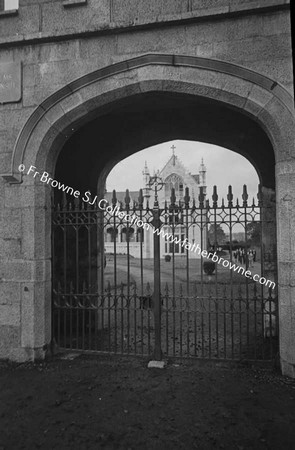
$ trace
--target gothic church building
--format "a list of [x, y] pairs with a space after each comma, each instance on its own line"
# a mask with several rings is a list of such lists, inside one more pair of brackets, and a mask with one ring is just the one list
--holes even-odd
[[[202, 158], [198, 173], [190, 173], [174, 152], [175, 147], [172, 146], [173, 154], [161, 170], [158, 170], [156, 174], [151, 175], [146, 162], [143, 171], [143, 187], [144, 209], [148, 204], [152, 209], [155, 197], [154, 180], [156, 179], [159, 183], [157, 195], [160, 210], [164, 208], [166, 202], [168, 206], [171, 204], [171, 192], [173, 187], [176, 199], [175, 202], [178, 205], [184, 203], [185, 188], [189, 189], [190, 201], [195, 200], [197, 206], [201, 187], [203, 188], [203, 192], [206, 196], [206, 168]], [[123, 223], [118, 224], [115, 230], [111, 225], [105, 227], [104, 240], [105, 253], [114, 253], [114, 240], [117, 254], [124, 254], [128, 253], [135, 258], [139, 258], [141, 253], [143, 258], [153, 258], [153, 226], [144, 227], [133, 224], [128, 228], [123, 219]], [[185, 247], [180, 243], [187, 237], [189, 244], [198, 244], [204, 249], [206, 249], [207, 236], [206, 229], [206, 221], [203, 220], [203, 229], [202, 234], [200, 228], [200, 219], [196, 220], [196, 223], [189, 223], [187, 234], [185, 223], [177, 222], [177, 218], [174, 217], [172, 227], [171, 218], [167, 220], [168, 224], [163, 224], [160, 245], [161, 258], [166, 255], [185, 256], [186, 252]], [[139, 191], [130, 191], [130, 209], [134, 207], [134, 202], [138, 202]], [[125, 202], [126, 192], [116, 192], [117, 204], [123, 206]], [[179, 243], [170, 240], [163, 236], [166, 233], [173, 236]], [[112, 205], [112, 193], [106, 193], [105, 198]], [[199, 252], [190, 252], [190, 258], [200, 258]], [[129, 240], [129, 251], [127, 248], [127, 240]]]

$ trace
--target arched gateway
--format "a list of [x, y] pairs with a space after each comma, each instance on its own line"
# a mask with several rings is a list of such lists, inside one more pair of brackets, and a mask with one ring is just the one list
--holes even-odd
[[[294, 110], [291, 96], [283, 87], [267, 77], [233, 64], [197, 57], [161, 54], [149, 54], [109, 66], [86, 75], [65, 86], [46, 99], [33, 113], [20, 133], [14, 150], [11, 173], [3, 175], [8, 183], [6, 189], [16, 191], [21, 198], [30, 193], [24, 213], [26, 220], [23, 245], [27, 248], [25, 259], [31, 271], [30, 281], [23, 286], [23, 306], [26, 312], [22, 317], [21, 329], [22, 338], [16, 359], [42, 357], [51, 341], [51, 304], [52, 300], [51, 245], [51, 198], [53, 189], [27, 171], [33, 165], [40, 175], [45, 171], [55, 179], [82, 192], [88, 190], [95, 193], [99, 179], [98, 196], [103, 197], [104, 180], [112, 167], [124, 157], [151, 145], [173, 139], [188, 139], [219, 144], [246, 156], [257, 169], [267, 205], [265, 217], [268, 228], [264, 234], [264, 246], [267, 252], [277, 253], [280, 350], [281, 367], [284, 373], [294, 375], [295, 353], [295, 331], [290, 326], [295, 317], [295, 307], [292, 297], [293, 263], [289, 260], [292, 249], [291, 233], [293, 221], [291, 212], [294, 207], [295, 167], [292, 155], [294, 144]], [[75, 143], [80, 137], [83, 144], [83, 153]], [[275, 247], [276, 233], [273, 219], [277, 217], [277, 244]], [[271, 264], [267, 270], [277, 272]]]

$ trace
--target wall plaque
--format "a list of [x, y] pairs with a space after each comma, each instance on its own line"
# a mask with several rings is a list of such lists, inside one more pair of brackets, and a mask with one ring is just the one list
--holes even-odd
[[21, 66], [20, 62], [16, 63], [13, 62], [9, 63], [0, 63], [0, 104], [3, 103], [17, 102], [21, 100], [22, 94]]

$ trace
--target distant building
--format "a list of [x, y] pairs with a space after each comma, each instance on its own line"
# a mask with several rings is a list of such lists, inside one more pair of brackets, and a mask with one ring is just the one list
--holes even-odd
[[[174, 152], [176, 147], [172, 146], [173, 154], [162, 169], [153, 175], [151, 175], [146, 162], [143, 171], [143, 190], [144, 206], [149, 202], [150, 207], [153, 207], [154, 197], [154, 190], [152, 182], [155, 176], [164, 183], [158, 193], [159, 208], [164, 208], [166, 201], [168, 206], [171, 204], [171, 192], [173, 187], [176, 199], [175, 204], [183, 203], [185, 194], [185, 188], [188, 188], [191, 201], [195, 198], [197, 206], [201, 186], [205, 195], [206, 193], [206, 169], [203, 159], [202, 160], [197, 174], [191, 174], [185, 167]], [[127, 230], [127, 223], [118, 225], [115, 230], [113, 226], [106, 226], [104, 236], [104, 246], [107, 253], [112, 253], [114, 250], [114, 242], [116, 239], [116, 253], [127, 253], [127, 233], [129, 233], [129, 254], [135, 257], [140, 257], [141, 247], [143, 258], [153, 258], [153, 228], [151, 224], [148, 228], [132, 224]], [[160, 248], [161, 256], [174, 254], [178, 256], [185, 255], [187, 251], [181, 243], [187, 237], [186, 227], [186, 223], [177, 223], [178, 217], [168, 217], [168, 224], [162, 226], [163, 234], [167, 233], [166, 238], [161, 234], [161, 239]], [[201, 236], [200, 223], [199, 218], [195, 224], [189, 224], [188, 231], [188, 243], [199, 245], [206, 249], [207, 238], [205, 220], [203, 220], [203, 231]], [[134, 203], [138, 203], [139, 191], [131, 191], [129, 194], [131, 201], [129, 206], [133, 209]], [[116, 192], [117, 205], [125, 204], [126, 192]], [[105, 198], [112, 204], [112, 193], [106, 193]], [[178, 242], [170, 242], [167, 236], [173, 234]], [[191, 252], [190, 257], [196, 258], [200, 257], [197, 252]], [[172, 225], [174, 221], [174, 234]]]

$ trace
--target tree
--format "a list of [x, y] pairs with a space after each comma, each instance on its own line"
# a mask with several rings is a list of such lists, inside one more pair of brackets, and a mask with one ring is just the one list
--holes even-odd
[[216, 243], [215, 242], [219, 245], [225, 242], [226, 240], [226, 235], [224, 231], [221, 226], [222, 225], [216, 224], [211, 224], [208, 230], [208, 243], [209, 241], [210, 245], [214, 245]]
[[255, 221], [248, 223], [246, 226], [247, 238], [249, 242], [250, 240], [251, 245], [255, 245], [259, 246], [260, 245], [261, 233], [261, 223], [259, 222], [253, 222]]

